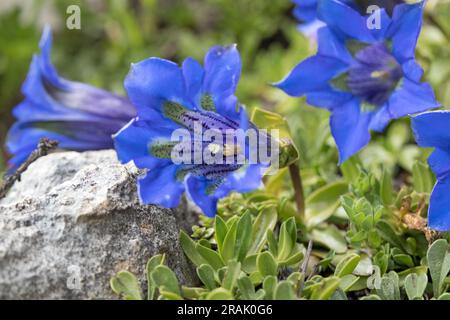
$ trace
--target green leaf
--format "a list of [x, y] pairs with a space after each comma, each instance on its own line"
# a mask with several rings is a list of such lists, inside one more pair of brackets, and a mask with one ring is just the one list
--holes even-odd
[[221, 251], [223, 247], [223, 243], [228, 230], [227, 226], [224, 220], [218, 215], [216, 215], [215, 220], [215, 228], [214, 226], [215, 233], [215, 237], [217, 244], [219, 252]]
[[278, 250], [277, 261], [283, 261], [287, 259], [292, 251], [296, 243], [297, 237], [297, 231], [296, 227], [295, 218], [292, 217], [282, 223], [280, 230], [279, 240], [278, 245]]
[[371, 295], [365, 296], [359, 299], [362, 300], [383, 300], [377, 295], [373, 294]]
[[224, 263], [227, 263], [234, 258], [235, 254], [236, 242], [236, 237], [237, 231], [238, 221], [236, 221], [230, 225], [228, 231], [227, 235], [225, 237], [222, 251], [220, 251], [220, 254], [222, 258]]
[[121, 297], [126, 300], [142, 300], [141, 291], [137, 278], [131, 273], [127, 271], [119, 271], [115, 276], [111, 278], [110, 283], [111, 288], [115, 293]]
[[450, 270], [450, 260], [449, 245], [445, 239], [439, 239], [432, 244], [428, 250], [427, 255], [428, 265], [433, 284], [434, 297], [439, 297], [444, 291], [445, 284], [445, 280]]
[[207, 300], [233, 300], [233, 296], [231, 292], [230, 291], [223, 288], [217, 288], [209, 293], [206, 297]]
[[276, 224], [277, 220], [277, 213], [274, 207], [270, 207], [272, 208], [267, 208], [261, 211], [256, 218], [253, 224], [252, 231], [252, 236], [251, 245], [248, 251], [248, 255], [259, 253], [262, 249], [266, 240], [266, 235], [268, 230], [273, 230]]
[[347, 252], [347, 244], [344, 236], [334, 225], [330, 225], [325, 228], [321, 229], [313, 229], [311, 235], [314, 242], [318, 242], [339, 254]]
[[263, 288], [265, 292], [265, 300], [274, 300], [275, 287], [276, 288], [277, 287], [277, 283], [278, 281], [276, 276], [268, 276], [264, 278], [263, 284]]
[[413, 176], [413, 182], [414, 190], [419, 193], [430, 193], [433, 187], [434, 183], [434, 177], [428, 165], [420, 161], [416, 161], [413, 166], [412, 170]]
[[308, 196], [305, 201], [306, 209], [305, 214], [306, 224], [310, 227], [317, 225], [326, 220], [336, 211], [340, 204], [340, 200], [341, 196], [348, 192], [348, 186], [346, 182], [335, 182], [326, 185], [318, 189]]
[[206, 262], [206, 264], [210, 264], [212, 268], [217, 271], [219, 269], [225, 266], [225, 265], [220, 256], [216, 251], [209, 248], [203, 246], [197, 243], [195, 247], [197, 251]]
[[257, 266], [256, 262], [258, 254], [253, 254], [248, 256], [243, 260], [242, 267], [243, 271], [244, 271], [249, 274], [255, 271], [257, 271]]
[[255, 298], [255, 288], [252, 282], [248, 276], [244, 276], [240, 278], [239, 278], [237, 282], [238, 288], [241, 294], [241, 299], [244, 300], [254, 300]]
[[423, 274], [418, 275], [413, 273], [408, 275], [405, 280], [404, 283], [405, 290], [409, 300], [414, 300], [422, 297], [426, 289], [428, 282], [428, 280], [427, 275]]
[[188, 287], [182, 286], [182, 296], [189, 300], [199, 299], [199, 297], [205, 294], [209, 290], [202, 288], [192, 287]]
[[450, 293], [444, 293], [440, 296], [439, 296], [438, 300], [450, 300]]
[[304, 256], [303, 252], [300, 252], [300, 251], [296, 253], [287, 258], [286, 260], [278, 262], [278, 265], [281, 267], [285, 267], [297, 264], [298, 263], [302, 260]]
[[246, 256], [250, 243], [252, 239], [252, 221], [250, 213], [245, 213], [240, 219], [237, 224], [236, 235], [235, 252], [234, 256], [238, 261], [242, 262]]
[[317, 287], [315, 287], [312, 291], [311, 298], [309, 299], [314, 300], [328, 300], [339, 287], [340, 283], [340, 279], [337, 277], [330, 277], [322, 280]]
[[392, 182], [392, 178], [388, 171], [384, 169], [383, 174], [380, 183], [380, 197], [382, 201], [382, 203], [386, 206], [393, 204], [394, 200], [394, 194]]
[[379, 291], [377, 288], [377, 294], [384, 300], [400, 300], [399, 277], [396, 272], [392, 271], [383, 276], [381, 280], [381, 285]]
[[397, 255], [393, 255], [393, 259], [397, 264], [405, 266], [409, 268], [410, 268], [414, 267], [414, 262], [411, 256], [410, 256], [406, 254], [395, 254]]
[[181, 230], [180, 233], [180, 243], [185, 254], [197, 267], [203, 264], [209, 263], [200, 255], [200, 254], [197, 250], [195, 241], [190, 238], [185, 232]]
[[278, 130], [279, 134], [279, 168], [284, 168], [297, 161], [299, 157], [299, 153], [296, 147], [292, 142], [292, 140], [287, 120], [279, 114], [272, 112], [259, 108], [254, 108], [251, 116], [251, 120], [257, 127], [261, 129], [265, 129], [269, 131], [273, 129]]
[[274, 295], [274, 299], [277, 300], [295, 300], [297, 299], [292, 283], [288, 281], [284, 280], [284, 281], [279, 282], [275, 289]]
[[164, 291], [168, 291], [178, 295], [180, 295], [180, 290], [177, 278], [174, 272], [165, 265], [158, 265], [152, 272], [150, 276], [155, 285], [160, 288], [164, 287]]
[[236, 282], [239, 277], [241, 270], [241, 263], [236, 261], [229, 261], [226, 272], [224, 278], [222, 282], [222, 287], [232, 292], [236, 285]]
[[273, 231], [269, 229], [268, 231], [267, 229], [267, 234], [266, 236], [268, 244], [269, 251], [275, 256], [279, 255], [278, 254], [278, 245], [273, 233]]
[[362, 258], [358, 255], [353, 253], [346, 256], [337, 264], [334, 275], [341, 278], [352, 273], [354, 271], [361, 259]]
[[350, 158], [343, 163], [340, 167], [341, 172], [347, 183], [352, 183], [357, 180], [360, 174], [360, 171], [359, 166], [361, 162], [358, 156], [356, 155]]
[[167, 291], [165, 286], [163, 286], [158, 290], [160, 291], [160, 295], [166, 300], [183, 300], [183, 299], [180, 295], [175, 293], [171, 291]]
[[153, 300], [155, 299], [156, 287], [150, 276], [151, 274], [157, 266], [164, 264], [165, 259], [165, 255], [161, 255], [156, 255], [149, 259], [146, 266], [146, 273], [148, 286], [148, 290], [147, 299], [149, 300]]
[[206, 287], [207, 289], [211, 291], [217, 288], [217, 284], [215, 278], [215, 271], [211, 266], [207, 264], [203, 264], [197, 268], [197, 274], [199, 278]]
[[376, 227], [380, 235], [384, 240], [388, 242], [394, 246], [402, 249], [405, 251], [404, 245], [402, 240], [398, 234], [397, 234], [393, 228], [390, 223], [384, 220], [380, 220], [377, 224]]
[[259, 273], [264, 277], [269, 276], [276, 276], [278, 273], [278, 266], [276, 261], [272, 254], [270, 252], [266, 251], [259, 254], [257, 258], [257, 265]]

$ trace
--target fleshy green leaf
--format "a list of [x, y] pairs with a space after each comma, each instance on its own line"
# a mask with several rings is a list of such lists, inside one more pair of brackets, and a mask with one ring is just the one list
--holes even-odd
[[164, 291], [172, 292], [177, 295], [181, 295], [179, 284], [177, 278], [175, 274], [171, 269], [164, 265], [158, 265], [152, 272], [150, 276], [156, 286], [160, 288], [164, 287]]
[[413, 273], [408, 275], [405, 280], [404, 283], [405, 290], [409, 300], [414, 300], [422, 297], [426, 289], [428, 282], [428, 280], [427, 275], [423, 274], [418, 275]]
[[278, 284], [275, 289], [274, 296], [275, 300], [295, 300], [297, 299], [292, 283], [288, 281], [284, 280], [279, 283]]
[[438, 297], [444, 292], [445, 280], [450, 270], [450, 260], [449, 245], [445, 239], [439, 239], [432, 244], [428, 250], [427, 255], [428, 265], [433, 284], [434, 297]]
[[334, 275], [338, 277], [343, 277], [350, 274], [354, 271], [361, 259], [360, 255], [354, 254], [350, 254], [346, 256], [337, 264]]
[[328, 219], [336, 210], [340, 204], [340, 197], [348, 192], [348, 187], [347, 183], [343, 182], [335, 182], [326, 185], [318, 189], [306, 198], [306, 209], [305, 214], [306, 224], [310, 227], [314, 226]]
[[247, 254], [255, 254], [261, 251], [263, 247], [266, 240], [266, 235], [268, 230], [273, 230], [276, 224], [277, 220], [277, 213], [274, 207], [270, 207], [272, 208], [267, 208], [261, 211], [256, 218], [253, 224], [252, 231], [252, 238], [250, 247]]
[[211, 266], [207, 264], [203, 264], [197, 268], [197, 274], [199, 278], [206, 287], [207, 289], [211, 291], [217, 288], [217, 284], [215, 278], [215, 271]]
[[127, 300], [142, 300], [141, 290], [137, 278], [131, 273], [127, 271], [119, 271], [115, 276], [110, 279], [110, 285], [113, 291], [124, 299]]
[[199, 244], [198, 243], [195, 247], [197, 251], [206, 262], [215, 270], [217, 270], [223, 267], [224, 267], [224, 263], [221, 258], [219, 254], [215, 251]]
[[200, 254], [197, 250], [195, 241], [190, 238], [184, 231], [180, 231], [180, 243], [184, 252], [186, 255], [197, 267], [203, 264], [206, 264], [207, 262]]
[[147, 300], [155, 300], [156, 286], [151, 278], [151, 274], [157, 266], [164, 264], [165, 259], [165, 255], [156, 255], [154, 256], [148, 260], [146, 267], [146, 272], [148, 287], [148, 292], [147, 296], [148, 296]]
[[259, 272], [263, 277], [270, 276], [276, 276], [278, 272], [278, 268], [276, 260], [270, 252], [266, 251], [267, 252], [260, 253], [257, 258], [257, 265]]

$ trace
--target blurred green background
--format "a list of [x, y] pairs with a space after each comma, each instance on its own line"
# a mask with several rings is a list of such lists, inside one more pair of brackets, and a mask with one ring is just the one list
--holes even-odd
[[[267, 1], [263, 0], [110, 0], [59, 1], [45, 0], [0, 0], [0, 142], [3, 146], [7, 130], [14, 120], [11, 115], [11, 110], [22, 98], [20, 88], [25, 78], [32, 55], [36, 52], [41, 31], [45, 24], [51, 24], [54, 34], [53, 61], [62, 76], [124, 94], [122, 83], [131, 63], [154, 55], [180, 62], [189, 55], [200, 60], [211, 45], [237, 43], [242, 56], [243, 71], [238, 90], [239, 100], [250, 108], [258, 106], [279, 112], [288, 118], [296, 144], [300, 147], [306, 177], [311, 171], [311, 185], [327, 179], [336, 172], [337, 154], [328, 126], [328, 112], [306, 106], [303, 99], [288, 98], [285, 94], [271, 87], [270, 83], [279, 80], [302, 59], [314, 52], [314, 44], [296, 30], [297, 23], [291, 13], [293, 6], [290, 0]], [[431, 82], [440, 101], [450, 107], [450, 6], [450, 2], [446, 0], [437, 1], [429, 0], [424, 27], [418, 47], [418, 57], [426, 72], [426, 80]], [[375, 137], [375, 142], [361, 154], [361, 158], [368, 166], [410, 169], [412, 161], [420, 155], [418, 149], [414, 147], [407, 120], [401, 120], [391, 125], [387, 134]], [[70, 30], [66, 29], [67, 7], [75, 4], [81, 8], [81, 30]], [[7, 156], [3, 147], [0, 156], [0, 173], [4, 167]]]

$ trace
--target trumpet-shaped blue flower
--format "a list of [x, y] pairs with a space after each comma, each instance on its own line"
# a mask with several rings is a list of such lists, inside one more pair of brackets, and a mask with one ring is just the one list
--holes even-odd
[[438, 106], [430, 85], [420, 82], [424, 70], [415, 62], [415, 48], [422, 24], [423, 2], [412, 5], [406, 4], [396, 5], [390, 18], [385, 9], [378, 10], [370, 16], [363, 16], [353, 8], [337, 0], [319, 0], [318, 8], [319, 16], [327, 25], [318, 31], [318, 53], [297, 65], [285, 79], [275, 85], [291, 96], [306, 96], [308, 103], [314, 106], [326, 108], [332, 112], [330, 122], [331, 130], [339, 150], [340, 162], [344, 161], [364, 147], [370, 140], [370, 130], [381, 132], [392, 119], [421, 112]]
[[40, 139], [44, 137], [57, 140], [60, 148], [77, 151], [107, 149], [113, 148], [112, 135], [118, 131], [135, 116], [136, 110], [127, 99], [97, 88], [81, 83], [69, 81], [60, 77], [50, 60], [52, 37], [50, 29], [46, 28], [42, 36], [40, 44], [41, 53], [34, 56], [25, 82], [22, 88], [25, 99], [12, 111], [17, 120], [9, 131], [7, 139], [7, 149], [13, 156], [10, 162], [12, 167], [20, 165], [36, 147]]
[[437, 182], [433, 190], [431, 195], [428, 216], [428, 223], [431, 228], [440, 231], [450, 231], [450, 138], [450, 111], [436, 111], [420, 114], [412, 119], [412, 127], [418, 144], [423, 147], [435, 148], [433, 152], [429, 158], [428, 161], [433, 171], [437, 177]]
[[[234, 94], [240, 75], [241, 67], [240, 56], [235, 46], [225, 47], [218, 46], [210, 49], [205, 58], [203, 66], [194, 59], [189, 58], [184, 61], [181, 67], [170, 61], [157, 58], [150, 58], [133, 65], [125, 81], [125, 87], [131, 100], [138, 110], [138, 116], [115, 136], [116, 149], [120, 160], [124, 163], [133, 160], [137, 167], [147, 169], [147, 174], [138, 181], [139, 194], [142, 202], [170, 208], [178, 206], [182, 194], [186, 191], [189, 197], [209, 216], [215, 216], [218, 200], [233, 190], [240, 192], [248, 192], [260, 186], [264, 166], [256, 163], [244, 164], [232, 160], [240, 155], [247, 159], [248, 155], [233, 136], [232, 144], [222, 138], [208, 140], [195, 134], [197, 129], [211, 130], [220, 135], [228, 131], [235, 132], [255, 127], [247, 118], [246, 111], [239, 104]], [[206, 162], [204, 158], [195, 156], [195, 161], [175, 161], [174, 156], [178, 154], [176, 148], [183, 144], [189, 146], [189, 156], [200, 149], [200, 156], [206, 150], [219, 155], [223, 162]], [[172, 136], [179, 130], [186, 133], [189, 139], [184, 142], [176, 141]], [[224, 161], [231, 158], [231, 162]]]

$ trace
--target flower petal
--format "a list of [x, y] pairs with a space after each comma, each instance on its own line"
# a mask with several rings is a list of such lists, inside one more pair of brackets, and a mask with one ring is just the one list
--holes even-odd
[[334, 58], [317, 55], [306, 59], [296, 66], [287, 77], [278, 83], [274, 84], [274, 86], [284, 91], [291, 96], [301, 96], [310, 92], [323, 90], [329, 87], [328, 82], [333, 78], [347, 69], [347, 65], [341, 61]]
[[433, 190], [431, 195], [428, 216], [428, 223], [429, 227], [435, 230], [440, 231], [450, 231], [450, 199], [449, 195], [450, 187], [450, 176], [448, 175], [440, 179], [439, 179]]
[[170, 61], [158, 58], [150, 58], [132, 65], [131, 69], [125, 80], [124, 85], [130, 99], [138, 110], [139, 118], [147, 120], [171, 122], [164, 117], [162, 109], [164, 103], [168, 101], [179, 103], [185, 107], [193, 109], [195, 108], [187, 97], [186, 88], [182, 71], [177, 64]]
[[176, 165], [168, 165], [163, 167], [159, 167], [149, 171], [145, 177], [138, 179], [138, 192], [142, 203], [149, 204], [159, 205], [166, 208], [173, 208], [178, 206], [180, 202], [181, 196], [185, 189], [182, 181], [178, 181], [176, 175], [178, 168]]
[[318, 5], [318, 17], [336, 32], [348, 37], [355, 39], [362, 42], [370, 43], [375, 40], [367, 26], [366, 18], [362, 16], [354, 9], [342, 2], [337, 0], [319, 0]]
[[369, 124], [373, 113], [361, 112], [359, 102], [356, 98], [339, 107], [334, 109], [330, 119], [330, 123], [332, 134], [338, 147], [339, 153], [339, 163], [342, 163], [360, 150], [370, 141]]
[[416, 4], [400, 4], [395, 7], [392, 18], [392, 22], [387, 32], [387, 36], [392, 39], [392, 47], [393, 53], [397, 60], [402, 63], [409, 59], [413, 59], [415, 55], [415, 49], [422, 25], [422, 18], [425, 1], [421, 1]]
[[446, 175], [450, 173], [450, 152], [448, 152], [438, 148], [436, 148], [430, 156], [428, 160], [428, 162], [433, 171], [439, 179]]
[[221, 46], [216, 46], [210, 49], [205, 57], [204, 65], [205, 71], [204, 86], [203, 88], [205, 93], [209, 94], [215, 98], [226, 97], [234, 94], [236, 90], [236, 87], [239, 81], [241, 70], [241, 62], [239, 53], [235, 44], [227, 47]]
[[390, 113], [388, 104], [386, 103], [375, 112], [370, 122], [369, 129], [378, 132], [383, 132], [385, 128], [390, 122], [393, 118], [392, 114]]
[[[161, 139], [170, 140], [173, 129], [169, 128], [166, 128], [149, 123], [144, 121], [140, 121], [136, 119], [133, 119], [116, 134], [113, 136], [115, 148], [119, 159], [122, 163], [127, 163], [132, 160], [143, 158], [152, 158], [148, 148], [151, 142], [157, 139]], [[165, 159], [155, 159], [155, 163], [159, 160], [161, 162]], [[146, 167], [146, 168], [150, 169], [154, 166]]]
[[434, 112], [429, 112], [421, 114], [412, 118], [412, 127], [418, 144], [422, 147], [433, 147], [441, 149], [450, 153], [450, 111], [436, 111]]
[[205, 72], [203, 68], [200, 63], [195, 60], [191, 58], [187, 58], [183, 63], [182, 68], [184, 79], [186, 84], [187, 94], [191, 99], [194, 104], [197, 104], [199, 100], [202, 85]]
[[439, 103], [435, 99], [434, 93], [432, 87], [427, 83], [420, 84], [412, 81], [407, 78], [403, 78], [401, 86], [393, 92], [388, 101], [389, 105], [389, 110], [393, 117], [397, 118], [425, 111], [430, 109], [439, 107]]

